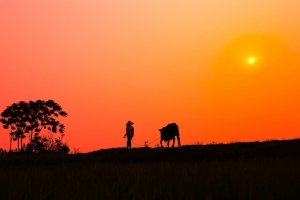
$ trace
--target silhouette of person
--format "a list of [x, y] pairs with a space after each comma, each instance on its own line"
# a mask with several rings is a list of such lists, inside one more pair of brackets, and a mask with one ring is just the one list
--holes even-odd
[[126, 132], [124, 136], [124, 139], [127, 135], [127, 148], [130, 148], [131, 150], [131, 141], [134, 135], [134, 127], [131, 125], [135, 124], [131, 121], [128, 121], [126, 124]]

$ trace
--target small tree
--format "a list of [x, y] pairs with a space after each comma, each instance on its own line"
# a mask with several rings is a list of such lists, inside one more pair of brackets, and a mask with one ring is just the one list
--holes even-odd
[[74, 148], [72, 155], [73, 154], [81, 154], [80, 148]]
[[7, 153], [5, 149], [4, 151], [1, 147], [0, 150], [0, 155], [5, 155]]
[[18, 103], [14, 103], [6, 108], [1, 114], [1, 118], [0, 120], [3, 125], [3, 129], [8, 129], [10, 136], [10, 151], [12, 141], [18, 141], [18, 151], [23, 145], [22, 141], [26, 137], [25, 134], [29, 134], [30, 142], [38, 140], [40, 132], [44, 129], [46, 129], [54, 133], [56, 133], [58, 130], [63, 138], [64, 134], [65, 126], [55, 119], [60, 116], [64, 117], [68, 116], [66, 112], [62, 110], [61, 106], [52, 100], [45, 101], [41, 100], [36, 101], [28, 101], [30, 102], [21, 101]]
[[198, 141], [197, 141], [193, 144], [196, 145], [203, 145], [203, 143]]
[[147, 148], [149, 148], [149, 142], [147, 141], [144, 142], [144, 147]]
[[62, 143], [61, 138], [54, 138], [52, 134], [49, 134], [48, 137], [35, 136], [32, 140], [32, 141], [27, 144], [22, 150], [28, 153], [33, 153], [50, 152], [69, 153], [70, 150], [67, 144], [66, 143]]

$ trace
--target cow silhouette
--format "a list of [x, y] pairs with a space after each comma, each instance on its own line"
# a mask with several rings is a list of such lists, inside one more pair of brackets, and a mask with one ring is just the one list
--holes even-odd
[[166, 126], [160, 129], [159, 129], [161, 137], [160, 143], [162, 148], [164, 148], [162, 144], [162, 140], [163, 141], [167, 142], [168, 148], [169, 146], [169, 141], [172, 140], [173, 140], [172, 148], [173, 147], [174, 147], [175, 140], [175, 136], [177, 137], [178, 145], [179, 146], [181, 146], [180, 142], [179, 131], [178, 125], [175, 123], [171, 123]]

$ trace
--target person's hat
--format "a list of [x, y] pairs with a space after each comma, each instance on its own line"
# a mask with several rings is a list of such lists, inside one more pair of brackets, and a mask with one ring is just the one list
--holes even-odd
[[133, 122], [129, 120], [126, 124], [126, 125], [130, 125], [129, 126], [135, 123], [133, 123]]

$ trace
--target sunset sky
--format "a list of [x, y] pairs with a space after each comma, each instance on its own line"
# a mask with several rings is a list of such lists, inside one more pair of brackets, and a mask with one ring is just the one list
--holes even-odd
[[[72, 150], [77, 147], [83, 152], [107, 148], [125, 147], [127, 141], [123, 137], [127, 120], [134, 121], [135, 133], [133, 143], [142, 145], [146, 141], [151, 142], [160, 137], [158, 129], [174, 121], [178, 124], [183, 145], [198, 142], [205, 144], [213, 142], [224, 143], [235, 141], [263, 141], [269, 139], [288, 139], [300, 137], [300, 0], [211, 0], [207, 1], [185, 0], [160, 1], [140, 0], [23, 0], [2, 0], [0, 4], [0, 112], [13, 103], [40, 99], [44, 100], [53, 99], [70, 115], [66, 118], [58, 118], [66, 127], [64, 142], [68, 143]], [[0, 148], [9, 149], [9, 135], [7, 130], [0, 128]], [[149, 146], [158, 144], [158, 140]]]

